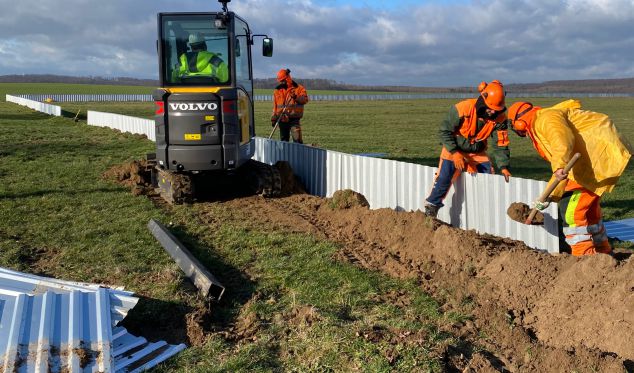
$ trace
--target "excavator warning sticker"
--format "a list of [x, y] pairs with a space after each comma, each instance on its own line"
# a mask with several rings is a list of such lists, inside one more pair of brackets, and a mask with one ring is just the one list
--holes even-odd
[[184, 139], [187, 140], [201, 140], [201, 134], [184, 134]]
[[209, 121], [210, 122], [215, 121], [215, 116], [211, 115], [207, 115], [206, 117], [205, 115], [205, 121]]

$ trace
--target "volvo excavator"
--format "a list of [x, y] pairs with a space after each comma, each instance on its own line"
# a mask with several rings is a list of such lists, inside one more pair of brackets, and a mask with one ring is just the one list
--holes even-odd
[[255, 150], [254, 108], [252, 58], [251, 48], [256, 37], [262, 37], [262, 54], [267, 57], [273, 56], [273, 40], [266, 35], [253, 35], [246, 21], [227, 9], [227, 4], [232, 0], [219, 0], [223, 11], [198, 13], [158, 13], [158, 39], [157, 43], [160, 87], [153, 94], [157, 108], [155, 117], [156, 153], [148, 155], [153, 181], [163, 199], [176, 204], [193, 201], [200, 192], [215, 184], [226, 183], [227, 176], [237, 183], [247, 184], [252, 192], [266, 196], [276, 196], [281, 193], [282, 185], [278, 168], [251, 159]]

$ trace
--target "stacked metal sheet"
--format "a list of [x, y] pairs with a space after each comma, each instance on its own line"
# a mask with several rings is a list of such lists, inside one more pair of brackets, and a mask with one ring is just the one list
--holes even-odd
[[184, 344], [170, 345], [163, 341], [149, 343], [143, 338], [130, 335], [125, 328], [116, 326], [139, 300], [127, 291], [101, 287], [97, 285], [63, 281], [31, 275], [0, 268], [0, 372], [139, 372], [154, 366], [183, 350]]

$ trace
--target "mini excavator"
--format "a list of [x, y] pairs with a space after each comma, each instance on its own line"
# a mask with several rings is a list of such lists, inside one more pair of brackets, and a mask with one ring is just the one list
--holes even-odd
[[241, 176], [233, 179], [246, 184], [253, 193], [271, 197], [280, 195], [282, 187], [278, 168], [251, 159], [255, 150], [254, 108], [252, 58], [251, 49], [255, 37], [263, 37], [262, 52], [267, 58], [273, 55], [273, 40], [266, 35], [253, 35], [246, 21], [227, 9], [227, 4], [232, 0], [218, 0], [222, 5], [222, 12], [158, 13], [158, 39], [157, 43], [160, 88], [152, 94], [157, 105], [155, 118], [156, 154], [148, 154], [148, 164], [151, 169], [153, 183], [165, 200], [174, 204], [193, 201], [204, 185], [219, 183], [227, 176]]

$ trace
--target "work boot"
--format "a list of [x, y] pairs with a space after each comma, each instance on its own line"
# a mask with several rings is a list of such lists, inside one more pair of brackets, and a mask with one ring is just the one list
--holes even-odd
[[424, 214], [431, 217], [436, 218], [439, 210], [440, 208], [441, 207], [430, 203], [426, 203], [424, 206]]

